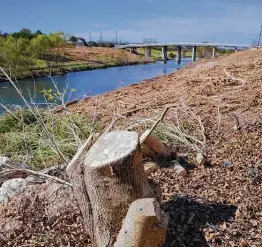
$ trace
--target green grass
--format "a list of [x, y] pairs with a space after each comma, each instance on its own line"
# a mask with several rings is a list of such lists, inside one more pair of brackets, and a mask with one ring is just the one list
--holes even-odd
[[[14, 112], [14, 117], [10, 114], [6, 114], [0, 117], [0, 155], [9, 157], [17, 161], [26, 163], [34, 168], [40, 169], [62, 163], [64, 162], [57, 153], [52, 148], [50, 140], [46, 135], [41, 125], [31, 112], [24, 110]], [[48, 131], [53, 138], [54, 141], [65, 157], [71, 159], [77, 150], [75, 138], [70, 127], [70, 123], [71, 121], [67, 115], [55, 115], [45, 110], [41, 110], [41, 116], [45, 121], [45, 125]], [[97, 127], [91, 125], [88, 119], [78, 114], [70, 114], [71, 118], [76, 124], [75, 132], [80, 139], [84, 140], [88, 138], [92, 127], [97, 128]]]
[[[157, 59], [161, 58], [161, 50], [156, 49], [152, 48], [151, 51], [151, 57], [153, 60], [157, 60]], [[137, 52], [143, 56], [144, 56], [145, 52], [145, 49], [143, 48], [137, 48]]]
[[[162, 55], [162, 50], [158, 48], [151, 48], [151, 57], [154, 61], [155, 60], [161, 59]], [[145, 49], [143, 48], [137, 48], [137, 52], [142, 55], [146, 54], [145, 53]], [[190, 57], [192, 56], [192, 52], [190, 51], [185, 52], [187, 53], [182, 53], [183, 58], [184, 56], [186, 57]], [[175, 51], [168, 51], [168, 58], [171, 59], [171, 58], [170, 54], [173, 53], [176, 57], [176, 49], [173, 50]]]

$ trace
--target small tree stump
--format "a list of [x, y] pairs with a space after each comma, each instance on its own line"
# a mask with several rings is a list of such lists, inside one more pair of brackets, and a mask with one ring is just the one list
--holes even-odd
[[73, 185], [74, 191], [79, 204], [80, 209], [83, 215], [85, 226], [89, 233], [92, 240], [93, 246], [100, 247], [108, 247], [112, 246], [121, 227], [122, 221], [126, 215], [130, 204], [137, 199], [148, 197], [154, 197], [155, 195], [148, 183], [142, 162], [142, 156], [140, 150], [140, 145], [138, 136], [136, 132], [120, 131], [116, 131], [102, 135], [90, 149], [86, 154], [86, 148], [82, 148], [82, 152], [75, 157], [67, 169], [70, 181]]
[[156, 199], [150, 198], [144, 199], [139, 199], [133, 202], [130, 206], [126, 217], [123, 223], [123, 225], [115, 243], [114, 247], [162, 247], [165, 243], [166, 233], [168, 221], [167, 215], [161, 210], [159, 204]]

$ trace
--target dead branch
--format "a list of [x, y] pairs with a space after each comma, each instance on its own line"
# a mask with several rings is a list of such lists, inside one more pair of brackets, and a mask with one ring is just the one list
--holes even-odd
[[[27, 169], [19, 169], [10, 167], [10, 170], [8, 171], [0, 172], [0, 177], [3, 176], [8, 175], [8, 174], [10, 171], [16, 173], [23, 174], [27, 174], [37, 176], [44, 177], [48, 179], [50, 179], [62, 184], [66, 185], [70, 187], [72, 187], [72, 184], [69, 183], [56, 177], [52, 176], [49, 175], [44, 173], [31, 170]], [[3, 163], [0, 163], [0, 164], [5, 165], [7, 165]]]
[[121, 113], [121, 115], [128, 115], [132, 113], [134, 113], [138, 111], [146, 109], [147, 108], [138, 108], [134, 109]]
[[232, 73], [227, 72], [226, 68], [225, 67], [224, 72], [226, 75], [228, 77], [234, 81], [238, 81], [242, 83], [243, 85], [247, 83], [247, 81], [243, 79], [239, 78], [236, 77], [231, 74]]
[[120, 118], [114, 118], [108, 127], [105, 129], [104, 134], [109, 133], [112, 129], [113, 127], [119, 119]]

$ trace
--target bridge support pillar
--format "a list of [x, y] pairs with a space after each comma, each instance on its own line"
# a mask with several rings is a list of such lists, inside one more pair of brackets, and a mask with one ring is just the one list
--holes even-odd
[[182, 46], [181, 48], [181, 46], [177, 46], [177, 51], [176, 60], [179, 65], [181, 62]]
[[145, 56], [146, 60], [150, 60], [151, 58], [151, 47], [145, 47]]
[[131, 47], [133, 48], [129, 48], [130, 53], [135, 54], [137, 53], [137, 51], [135, 47]]
[[163, 46], [162, 49], [162, 60], [166, 61], [168, 57], [167, 54], [167, 46]]
[[238, 50], [236, 46], [234, 50], [235, 50], [236, 53]]
[[192, 61], [194, 62], [196, 59], [196, 51], [197, 47], [195, 46], [193, 46], [192, 49]]
[[215, 58], [216, 56], [216, 49], [217, 48], [213, 47], [212, 54], [212, 58]]

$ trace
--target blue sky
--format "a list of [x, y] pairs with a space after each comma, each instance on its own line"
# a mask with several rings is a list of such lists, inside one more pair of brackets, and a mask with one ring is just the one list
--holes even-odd
[[44, 32], [51, 32], [63, 30], [65, 33], [77, 35], [88, 38], [90, 31], [92, 34], [92, 40], [98, 40], [101, 31], [103, 34], [103, 39], [111, 40], [115, 38], [115, 31], [118, 31], [118, 35], [119, 39], [136, 42], [140, 42], [144, 39], [155, 39], [160, 42], [202, 42], [202, 41], [247, 44], [252, 44], [258, 37], [260, 26], [262, 22], [262, 0], [128, 0], [27, 0], [0, 0], [0, 30], [4, 32], [13, 32], [25, 28], [29, 28], [35, 31], [39, 29]]

